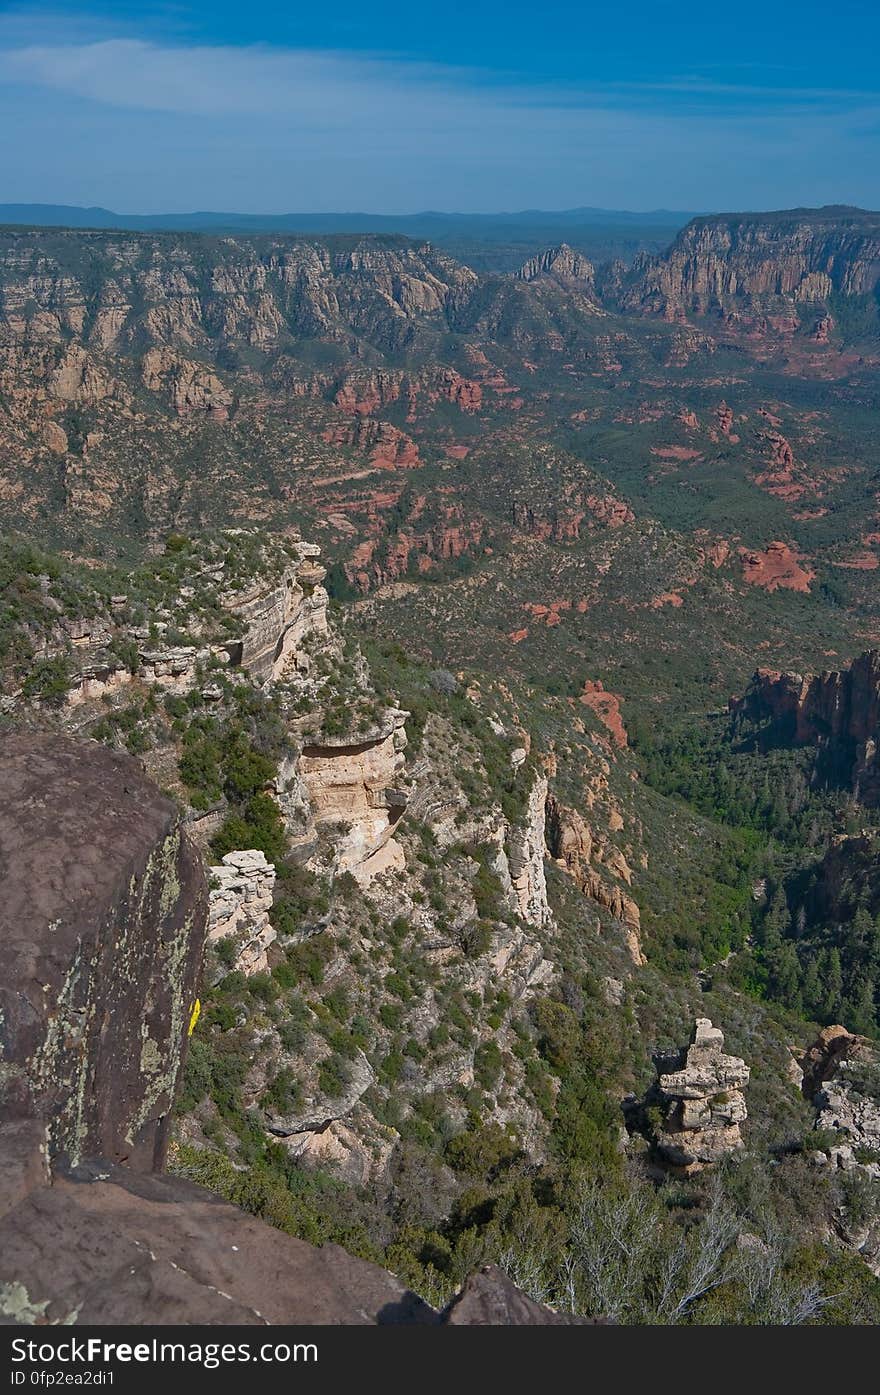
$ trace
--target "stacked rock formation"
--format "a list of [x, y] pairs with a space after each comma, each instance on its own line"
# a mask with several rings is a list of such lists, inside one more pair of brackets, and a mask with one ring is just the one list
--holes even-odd
[[210, 867], [210, 887], [207, 941], [214, 944], [234, 936], [236, 952], [234, 968], [248, 976], [268, 969], [267, 948], [278, 936], [269, 919], [269, 911], [272, 905], [276, 871], [261, 850], [250, 849], [229, 852], [221, 860], [221, 864]]
[[707, 1019], [697, 1019], [692, 1041], [679, 1068], [659, 1076], [659, 1092], [665, 1107], [665, 1117], [657, 1138], [657, 1149], [666, 1164], [688, 1173], [700, 1170], [742, 1146], [741, 1125], [748, 1115], [742, 1091], [749, 1081], [750, 1070], [742, 1059], [724, 1054], [724, 1034]]

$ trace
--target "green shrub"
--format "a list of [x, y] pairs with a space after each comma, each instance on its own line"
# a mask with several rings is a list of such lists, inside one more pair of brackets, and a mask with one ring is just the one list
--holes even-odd
[[342, 1095], [351, 1081], [351, 1074], [348, 1064], [338, 1053], [333, 1053], [321, 1062], [318, 1073], [318, 1081], [321, 1091], [331, 1098], [336, 1098]]
[[65, 654], [49, 659], [38, 660], [33, 664], [22, 685], [22, 692], [24, 696], [44, 703], [55, 709], [63, 707], [71, 682], [70, 660]]
[[480, 1045], [475, 1052], [474, 1067], [474, 1072], [476, 1080], [483, 1089], [490, 1092], [494, 1090], [500, 1081], [503, 1071], [503, 1057], [500, 1049], [494, 1039]]

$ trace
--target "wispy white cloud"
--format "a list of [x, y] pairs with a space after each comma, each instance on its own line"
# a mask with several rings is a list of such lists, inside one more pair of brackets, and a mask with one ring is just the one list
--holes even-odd
[[[160, 42], [127, 35], [63, 33], [52, 41], [0, 23], [0, 118], [15, 120], [21, 139], [0, 153], [0, 171], [9, 197], [96, 201], [129, 208], [248, 207], [256, 209], [359, 207], [394, 211], [427, 206], [484, 207], [601, 203], [623, 206], [733, 207], [841, 200], [880, 201], [877, 149], [880, 98], [877, 93], [726, 86], [693, 74], [654, 84], [540, 85], [473, 70], [415, 63], [395, 55]], [[48, 132], [63, 120], [64, 147]]]
[[[409, 104], [418, 92], [437, 102], [464, 103], [467, 112], [508, 106], [557, 109], [565, 111], [679, 103], [711, 114], [720, 98], [755, 108], [800, 110], [805, 103], [849, 107], [862, 102], [879, 102], [880, 92], [722, 83], [697, 75], [684, 75], [661, 82], [609, 82], [581, 88], [569, 83], [527, 84], [474, 69], [418, 63], [396, 55], [368, 55], [310, 49], [280, 49], [265, 45], [239, 46], [167, 45], [129, 37], [104, 38], [89, 42], [9, 44], [0, 26], [0, 80], [38, 85], [112, 106], [195, 114], [299, 114], [344, 97], [346, 109], [356, 102]], [[718, 114], [729, 115], [728, 105]]]

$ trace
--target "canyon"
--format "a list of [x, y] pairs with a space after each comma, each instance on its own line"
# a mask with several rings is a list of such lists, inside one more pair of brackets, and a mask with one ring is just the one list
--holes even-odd
[[613, 264], [557, 241], [494, 270], [405, 237], [6, 229], [0, 232], [0, 769], [5, 792], [0, 848], [7, 898], [0, 952], [0, 1150], [4, 1158], [2, 1303], [24, 1322], [150, 1320], [371, 1322], [556, 1321], [607, 1316], [596, 1257], [607, 1205], [650, 1219], [664, 1273], [697, 1262], [701, 1236], [728, 1236], [718, 1283], [692, 1303], [695, 1322], [775, 1322], [766, 1290], [821, 1293], [823, 1322], [878, 1313], [875, 1037], [878, 1019], [877, 732], [880, 509], [872, 431], [880, 362], [878, 215], [823, 209], [695, 219], [662, 251]]

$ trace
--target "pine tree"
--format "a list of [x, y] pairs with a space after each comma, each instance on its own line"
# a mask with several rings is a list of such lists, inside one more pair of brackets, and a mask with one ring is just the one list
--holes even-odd
[[774, 997], [792, 1010], [799, 1013], [803, 1011], [803, 1007], [800, 983], [800, 966], [794, 946], [789, 942], [781, 942], [768, 954], [768, 966], [770, 977], [770, 988]]
[[778, 885], [772, 896], [764, 917], [761, 937], [765, 950], [770, 951], [776, 948], [780, 943], [789, 923], [789, 911], [784, 889]]
[[808, 953], [802, 975], [802, 997], [805, 1011], [812, 1016], [821, 1016], [823, 1001], [823, 995], [818, 956], [814, 953]]
[[842, 1010], [842, 999], [843, 979], [840, 954], [839, 950], [835, 947], [824, 951], [823, 957], [821, 1017], [827, 1022], [839, 1021]]

